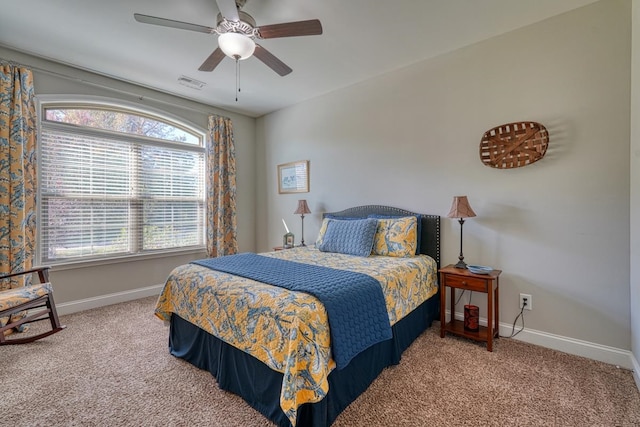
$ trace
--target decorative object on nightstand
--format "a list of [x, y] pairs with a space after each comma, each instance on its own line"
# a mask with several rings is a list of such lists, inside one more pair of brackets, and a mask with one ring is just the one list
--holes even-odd
[[471, 272], [475, 274], [488, 274], [493, 270], [491, 267], [478, 265], [467, 265], [467, 269]]
[[284, 220], [285, 219], [282, 219], [286, 232], [284, 236], [283, 237], [283, 248], [286, 249], [290, 248], [294, 246], [294, 234], [290, 232], [290, 231]]
[[[439, 270], [440, 296], [440, 311], [441, 337], [444, 338], [447, 332], [478, 341], [486, 342], [488, 351], [493, 351], [493, 340], [499, 336], [499, 278], [501, 270], [492, 269], [492, 271], [485, 274], [475, 274], [466, 269], [460, 269], [451, 264]], [[479, 325], [479, 314], [475, 305], [465, 305], [464, 321], [456, 320], [455, 315], [455, 289], [487, 293], [487, 327]], [[450, 287], [450, 321], [446, 322], [446, 288]]]
[[302, 224], [301, 233], [301, 242], [300, 246], [306, 246], [304, 240], [304, 215], [307, 214], [311, 213], [306, 200], [300, 200], [299, 199], [297, 208], [294, 214], [298, 214], [301, 215], [301, 226]]
[[446, 217], [453, 218], [459, 218], [460, 228], [460, 249], [459, 260], [455, 267], [457, 268], [466, 269], [468, 265], [464, 262], [463, 249], [463, 228], [464, 218], [475, 217], [476, 215], [470, 206], [466, 196], [455, 196], [449, 213]]
[[464, 330], [472, 332], [479, 332], [479, 307], [475, 305], [470, 304], [466, 304], [464, 307]]

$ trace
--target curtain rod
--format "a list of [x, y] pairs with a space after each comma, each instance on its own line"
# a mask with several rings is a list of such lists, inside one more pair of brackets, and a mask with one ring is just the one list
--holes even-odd
[[[180, 105], [148, 96], [140, 95], [126, 90], [114, 88], [110, 86], [103, 84], [89, 81], [79, 77], [70, 76], [65, 74], [49, 70], [36, 66], [20, 63], [12, 60], [8, 60], [0, 57], [0, 63], [5, 63], [14, 66], [24, 67], [42, 73], [67, 80], [117, 92], [122, 94], [135, 97], [140, 101], [147, 100], [184, 109], [189, 111], [211, 115], [219, 115], [218, 113], [184, 105]], [[97, 75], [115, 80], [123, 83], [130, 84], [149, 90], [157, 90], [150, 87], [146, 87], [139, 84], [124, 80], [105, 74], [98, 73], [94, 71], [87, 70], [73, 67], [63, 63], [58, 64], [76, 69], [83, 72], [93, 73]], [[162, 92], [168, 95], [177, 97], [186, 101], [195, 102], [167, 92]]]

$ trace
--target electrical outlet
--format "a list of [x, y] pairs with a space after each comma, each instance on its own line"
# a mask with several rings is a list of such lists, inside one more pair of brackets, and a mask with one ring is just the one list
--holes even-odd
[[526, 299], [526, 303], [525, 310], [532, 310], [532, 297], [530, 294], [526, 294], [520, 293], [520, 302], [519, 307], [522, 309], [523, 306]]

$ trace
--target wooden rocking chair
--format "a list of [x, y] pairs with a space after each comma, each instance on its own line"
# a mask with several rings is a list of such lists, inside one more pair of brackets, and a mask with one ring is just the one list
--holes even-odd
[[[5, 275], [0, 275], [0, 281], [12, 277], [34, 273], [38, 273], [40, 283], [4, 291], [0, 291], [0, 319], [7, 318], [7, 323], [3, 327], [0, 322], [0, 345], [29, 343], [63, 330], [65, 326], [61, 325], [57, 314], [48, 273], [50, 267], [37, 267], [26, 271], [13, 273]], [[19, 326], [49, 319], [51, 326], [51, 330], [38, 334], [20, 338], [7, 339], [4, 332]], [[12, 316], [24, 311], [28, 311], [24, 317]]]

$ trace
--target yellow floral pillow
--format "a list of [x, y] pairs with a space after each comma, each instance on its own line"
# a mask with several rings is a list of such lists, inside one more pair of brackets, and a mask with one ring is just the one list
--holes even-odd
[[322, 244], [327, 228], [329, 222], [329, 218], [324, 218], [320, 229], [316, 240], [316, 246], [318, 246]]
[[378, 219], [378, 225], [374, 239], [373, 254], [396, 257], [412, 257], [416, 254], [418, 234], [417, 233], [417, 219], [414, 215], [409, 217]]

